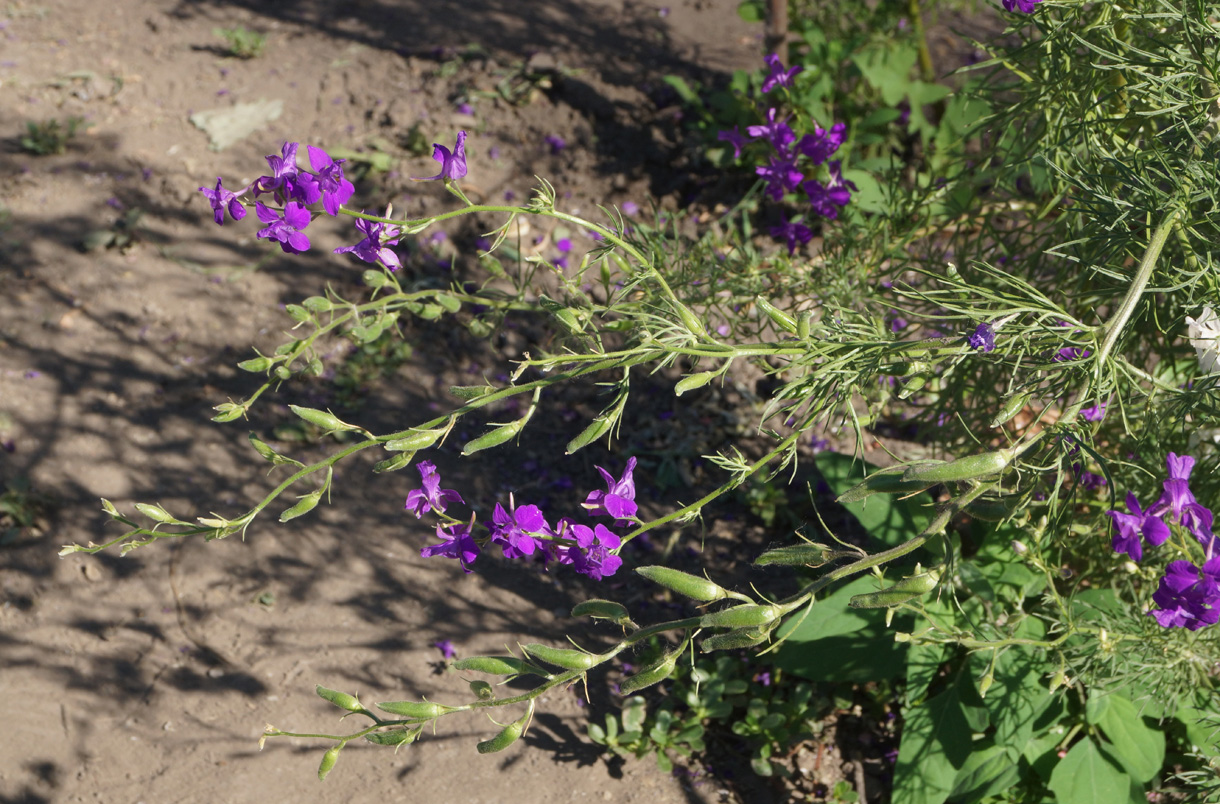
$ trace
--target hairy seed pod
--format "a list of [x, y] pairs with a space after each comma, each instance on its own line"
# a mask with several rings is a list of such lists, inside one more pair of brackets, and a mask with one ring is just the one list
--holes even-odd
[[1015, 457], [1016, 453], [1014, 449], [1007, 448], [962, 458], [944, 464], [934, 465], [909, 466], [902, 475], [903, 480], [936, 483], [958, 482], [977, 479], [1002, 472]]
[[295, 304], [290, 304], [285, 307], [286, 311], [293, 320], [299, 323], [309, 321], [312, 317], [311, 313], [303, 307]]
[[694, 390], [707, 384], [721, 373], [708, 371], [696, 374], [685, 377], [675, 385], [675, 396], [682, 396], [687, 391]]
[[439, 293], [434, 296], [436, 303], [450, 313], [456, 313], [461, 309], [462, 303], [459, 299], [446, 293]]
[[517, 436], [524, 427], [524, 423], [519, 420], [498, 427], [466, 443], [463, 448], [462, 455], [467, 456], [486, 449], [501, 445]]
[[396, 747], [413, 742], [421, 732], [419, 727], [405, 729], [399, 729], [383, 732], [375, 732], [365, 735], [365, 740], [378, 745]]
[[301, 497], [298, 502], [280, 514], [279, 522], [283, 523], [299, 517], [311, 511], [319, 504], [322, 494], [322, 489]]
[[531, 706], [529, 711], [519, 719], [507, 725], [493, 738], [480, 742], [476, 746], [478, 753], [483, 754], [494, 753], [504, 750], [517, 741], [523, 733], [526, 724], [533, 710]]
[[316, 694], [320, 697], [343, 709], [352, 712], [359, 712], [366, 711], [364, 706], [360, 703], [357, 697], [352, 695], [323, 687], [319, 685], [315, 688]]
[[674, 671], [681, 651], [677, 651], [665, 657], [656, 663], [623, 680], [619, 687], [621, 695], [627, 696], [667, 679]]
[[347, 424], [328, 412], [310, 408], [306, 408], [294, 405], [289, 405], [291, 411], [300, 418], [327, 431], [350, 430], [360, 429], [353, 425]]
[[721, 650], [733, 650], [754, 647], [766, 641], [770, 633], [779, 622], [757, 627], [743, 628], [705, 638], [700, 644], [701, 651], [706, 653]]
[[655, 566], [644, 566], [636, 569], [636, 573], [655, 583], [689, 598], [702, 602], [711, 602], [723, 599], [728, 596], [728, 592], [710, 580], [665, 567]]
[[586, 670], [596, 665], [599, 661], [598, 657], [579, 650], [548, 647], [537, 643], [532, 643], [522, 646], [526, 653], [549, 664], [568, 670]]
[[617, 417], [603, 413], [597, 417], [579, 434], [568, 443], [565, 449], [565, 454], [571, 454], [597, 440], [610, 429]]
[[779, 608], [772, 605], [744, 604], [703, 615], [699, 624], [704, 627], [717, 627], [740, 628], [755, 627], [767, 624], [775, 620], [780, 614]]
[[393, 452], [414, 451], [430, 448], [443, 434], [443, 429], [415, 431], [402, 438], [391, 440], [384, 445], [385, 450]]
[[490, 385], [478, 385], [476, 386], [451, 386], [447, 391], [452, 395], [460, 399], [467, 400], [473, 400], [492, 393], [498, 390]]
[[[920, 492], [936, 484], [928, 482], [905, 480], [903, 473], [905, 469], [901, 467], [896, 469], [884, 470], [871, 474], [861, 483], [849, 489], [836, 499], [841, 503], [852, 503], [862, 501], [868, 497], [879, 493], [904, 495]], [[937, 461], [936, 466], [943, 465]]]
[[451, 667], [460, 671], [471, 671], [497, 675], [519, 675], [538, 671], [533, 666], [526, 662], [511, 656], [479, 656], [461, 659], [452, 663]]
[[378, 473], [397, 471], [409, 465], [413, 459], [415, 454], [414, 452], [404, 452], [393, 457], [376, 463], [373, 468], [373, 472]]
[[177, 522], [177, 519], [159, 505], [143, 503], [136, 503], [134, 507], [141, 513], [153, 520], [164, 523]]
[[318, 777], [320, 781], [325, 780], [326, 777], [334, 767], [337, 761], [342, 746], [338, 745], [331, 748], [325, 752], [318, 769]]
[[933, 590], [939, 582], [941, 574], [938, 570], [933, 569], [907, 577], [897, 583], [876, 592], [853, 596], [848, 603], [851, 608], [872, 608], [893, 607], [917, 598]]
[[686, 328], [694, 335], [698, 338], [706, 338], [707, 336], [702, 322], [691, 310], [680, 302], [676, 302], [676, 310], [681, 321]]
[[1026, 392], [1009, 397], [990, 423], [991, 428], [999, 427], [1011, 420], [1026, 407], [1032, 397], [1032, 393]]
[[797, 336], [802, 340], [807, 340], [810, 336], [812, 323], [814, 316], [814, 311], [808, 311], [801, 316], [798, 320], [798, 327]]
[[757, 566], [779, 565], [798, 566], [819, 566], [829, 561], [833, 551], [825, 545], [814, 543], [804, 543], [780, 548], [768, 551], [759, 556], [753, 563]]
[[323, 297], [317, 296], [307, 297], [301, 305], [312, 312], [328, 312], [334, 309], [334, 304], [329, 300]]
[[468, 683], [473, 694], [480, 700], [493, 700], [495, 696], [494, 690], [488, 682], [480, 680], [475, 680]]
[[778, 326], [791, 334], [799, 334], [799, 325], [796, 319], [787, 313], [779, 309], [768, 300], [761, 296], [755, 296], [755, 302], [760, 309]]
[[240, 362], [236, 366], [241, 370], [253, 373], [259, 373], [268, 370], [273, 364], [272, 360], [263, 356]]
[[398, 701], [400, 702], [382, 702], [375, 705], [380, 709], [389, 713], [411, 718], [433, 719], [452, 709], [452, 708], [431, 702]]
[[578, 604], [573, 608], [571, 613], [573, 617], [587, 616], [598, 619], [605, 619], [620, 624], [627, 624], [631, 622], [628, 610], [622, 604], [612, 601], [597, 599], [591, 599]]

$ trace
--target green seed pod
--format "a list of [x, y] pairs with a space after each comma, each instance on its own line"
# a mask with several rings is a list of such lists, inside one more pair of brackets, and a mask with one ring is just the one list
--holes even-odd
[[787, 313], [774, 306], [770, 301], [761, 296], [756, 296], [755, 302], [762, 311], [777, 325], [786, 331], [792, 334], [798, 334], [799, 330], [799, 326], [796, 319]]
[[317, 296], [307, 297], [301, 304], [308, 310], [315, 313], [322, 312], [328, 312], [334, 309], [334, 304], [329, 300], [323, 297]]
[[933, 590], [939, 582], [941, 574], [938, 570], [932, 569], [905, 578], [893, 585], [876, 592], [853, 596], [848, 603], [851, 608], [872, 608], [893, 607], [917, 598]]
[[711, 602], [723, 599], [729, 594], [725, 589], [707, 579], [694, 576], [671, 568], [656, 566], [647, 566], [635, 569], [638, 574], [655, 583], [689, 598], [702, 602]]
[[801, 316], [798, 320], [798, 329], [797, 334], [800, 339], [807, 340], [810, 336], [812, 323], [814, 316], [813, 311], [808, 311]]
[[180, 521], [156, 504], [136, 503], [134, 507], [141, 513], [157, 522], [168, 523], [176, 522]]
[[409, 465], [413, 459], [415, 454], [414, 452], [403, 452], [393, 457], [379, 462], [374, 465], [373, 470], [376, 473], [381, 473], [401, 470]]
[[554, 648], [535, 643], [523, 646], [524, 651], [530, 655], [549, 664], [568, 670], [587, 670], [600, 662], [598, 657], [580, 650], [572, 649]]
[[687, 376], [678, 382], [675, 386], [675, 396], [682, 396], [685, 392], [702, 387], [718, 376], [722, 373], [718, 371], [710, 371]]
[[212, 421], [220, 423], [229, 422], [242, 417], [246, 411], [243, 406], [233, 403], [223, 403], [214, 407], [214, 410], [218, 411], [217, 415], [212, 417]]
[[246, 372], [257, 373], [267, 371], [273, 364], [271, 359], [263, 356], [259, 356], [236, 364], [238, 368]]
[[[849, 489], [836, 499], [841, 503], [853, 503], [862, 501], [868, 497], [880, 493], [905, 495], [922, 491], [936, 484], [931, 482], [905, 480], [903, 473], [909, 466], [875, 472], [867, 477], [863, 482]], [[934, 464], [920, 464], [940, 466], [942, 461]]]
[[704, 627], [746, 628], [764, 625], [774, 621], [780, 614], [778, 607], [771, 605], [744, 604], [703, 615], [699, 624]]
[[753, 563], [757, 566], [780, 565], [796, 566], [801, 565], [815, 567], [826, 563], [834, 552], [825, 545], [814, 543], [805, 543], [780, 548], [768, 551], [758, 557]]
[[348, 424], [340, 420], [331, 413], [315, 409], [307, 408], [294, 405], [289, 405], [290, 410], [301, 419], [328, 431], [347, 431], [360, 429], [358, 427]]
[[698, 338], [704, 339], [707, 337], [706, 332], [700, 319], [687, 307], [680, 303], [676, 303], [676, 308], [679, 318], [685, 327], [694, 335]]
[[323, 687], [319, 685], [314, 689], [317, 695], [337, 706], [350, 712], [360, 712], [367, 711], [356, 696]]
[[362, 279], [366, 286], [376, 289], [385, 286], [389, 281], [383, 271], [372, 269], [362, 272]]
[[1032, 397], [1032, 393], [1027, 392], [1012, 396], [1007, 400], [993, 419], [990, 424], [991, 428], [999, 427], [1008, 422], [1024, 409]]
[[424, 320], [437, 320], [444, 312], [444, 308], [437, 304], [424, 304], [417, 314], [418, 317]]
[[301, 516], [313, 510], [319, 503], [322, 493], [322, 489], [310, 494], [302, 496], [299, 501], [281, 514], [279, 521], [284, 523]]
[[721, 650], [731, 650], [755, 647], [767, 640], [772, 630], [778, 625], [778, 621], [768, 625], [734, 630], [724, 634], [715, 635], [702, 640], [700, 647], [701, 651], [706, 653]]
[[277, 378], [281, 380], [287, 380], [291, 378], [292, 374], [292, 370], [288, 366], [282, 365], [276, 368], [274, 373]]
[[326, 751], [321, 761], [318, 771], [318, 777], [320, 781], [325, 780], [326, 777], [334, 767], [342, 747], [341, 745], [337, 745]]
[[290, 304], [286, 306], [286, 311], [293, 320], [300, 323], [308, 321], [312, 318], [312, 314], [307, 310], [299, 305], [294, 304]]
[[492, 393], [498, 389], [488, 385], [480, 385], [478, 386], [452, 386], [448, 389], [450, 394], [460, 399], [467, 400], [473, 400]]
[[886, 375], [900, 377], [905, 377], [928, 372], [931, 368], [927, 362], [923, 361], [905, 361], [887, 365], [880, 367], [879, 372]]
[[400, 729], [382, 732], [375, 732], [365, 735], [365, 739], [370, 742], [379, 745], [395, 747], [410, 743], [417, 739], [421, 731], [419, 727]]
[[517, 436], [524, 427], [524, 423], [520, 420], [498, 427], [481, 436], [466, 443], [463, 448], [462, 455], [467, 456], [486, 449], [501, 445]]
[[1014, 449], [1006, 448], [991, 452], [965, 457], [944, 464], [911, 466], [906, 469], [902, 476], [903, 480], [936, 483], [958, 482], [977, 479], [1002, 472], [1017, 455]]
[[392, 452], [415, 451], [431, 447], [440, 437], [444, 433], [443, 429], [415, 431], [405, 437], [387, 442], [383, 447], [388, 451]]
[[498, 752], [510, 746], [520, 738], [533, 711], [532, 700], [531, 705], [526, 714], [506, 726], [493, 738], [480, 742], [476, 746], [478, 753], [485, 754]]
[[582, 448], [594, 442], [607, 432], [612, 426], [617, 417], [603, 413], [597, 417], [578, 435], [567, 444], [565, 451], [569, 455]]
[[508, 656], [480, 656], [464, 658], [451, 663], [451, 667], [460, 671], [471, 671], [497, 675], [519, 675], [538, 671], [532, 665], [514, 657]]
[[628, 611], [622, 604], [612, 601], [597, 599], [591, 599], [578, 604], [573, 608], [571, 613], [573, 617], [588, 616], [597, 619], [604, 619], [612, 621], [618, 624], [626, 625], [631, 623]]
[[461, 300], [451, 295], [443, 293], [439, 293], [434, 298], [437, 304], [444, 308], [447, 312], [454, 313], [460, 311], [462, 304]]
[[623, 680], [620, 684], [620, 693], [625, 696], [629, 695], [665, 680], [674, 672], [681, 650], [680, 650], [666, 656], [658, 662]]
[[275, 465], [288, 464], [303, 466], [300, 462], [282, 455], [278, 453], [268, 445], [260, 440], [254, 433], [249, 433], [248, 439], [253, 447], [261, 457], [271, 462]]
[[453, 708], [430, 702], [397, 701], [399, 702], [383, 702], [375, 704], [379, 709], [392, 714], [410, 718], [433, 719], [453, 709]]
[[473, 694], [480, 700], [493, 700], [495, 696], [494, 690], [488, 682], [481, 680], [475, 680], [468, 683]]
[[916, 374], [909, 377], [902, 385], [897, 394], [898, 398], [904, 400], [923, 389], [932, 377], [930, 374]]
[[1017, 503], [1021, 499], [1017, 496], [1010, 496], [1001, 498], [981, 498], [970, 503], [966, 508], [966, 512], [976, 519], [991, 522], [1001, 522], [1013, 514]]

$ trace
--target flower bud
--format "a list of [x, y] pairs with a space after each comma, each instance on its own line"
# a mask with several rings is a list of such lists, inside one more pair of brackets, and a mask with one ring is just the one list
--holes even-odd
[[292, 319], [298, 323], [302, 323], [310, 320], [312, 316], [309, 311], [299, 305], [293, 304], [289, 304], [286, 308], [287, 312]]
[[636, 573], [655, 583], [689, 598], [702, 602], [711, 602], [723, 599], [728, 596], [729, 592], [708, 579], [695, 576], [671, 568], [656, 566], [644, 566], [636, 569]]
[[1012, 550], [1018, 555], [1024, 555], [1028, 553], [1029, 548], [1024, 543], [1019, 540], [1012, 540], [1011, 545]]

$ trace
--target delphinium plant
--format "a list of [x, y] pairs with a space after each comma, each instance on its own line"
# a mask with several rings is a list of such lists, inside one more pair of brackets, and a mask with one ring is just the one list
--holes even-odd
[[[420, 477], [403, 516], [426, 518], [437, 534], [420, 552], [477, 573], [488, 549], [511, 559], [549, 561], [597, 581], [624, 573], [623, 546], [660, 527], [695, 527], [701, 511], [755, 477], [789, 478], [801, 445], [828, 426], [854, 436], [855, 454], [900, 424], [924, 449], [883, 469], [843, 456], [818, 461], [826, 481], [873, 539], [862, 543], [811, 524], [752, 560], [761, 567], [794, 566], [800, 582], [785, 595], [768, 588], [766, 569], [749, 589], [718, 583], [713, 562], [702, 576], [659, 565], [634, 568], [645, 579], [699, 606], [691, 615], [638, 626], [639, 613], [601, 597], [577, 604], [572, 615], [606, 621], [605, 640], [592, 649], [526, 643], [516, 655], [462, 657], [451, 665], [462, 674], [531, 681], [505, 697], [479, 677], [450, 700], [369, 703], [320, 685], [317, 694], [364, 721], [352, 731], [325, 736], [268, 728], [264, 740], [292, 734], [329, 740], [318, 774], [325, 777], [352, 740], [402, 746], [459, 712], [505, 710], [479, 752], [502, 751], [520, 738], [545, 692], [586, 678], [590, 670], [659, 640], [661, 650], [618, 685], [627, 697], [669, 678], [691, 653], [746, 649], [815, 678], [819, 640], [862, 633], [896, 648], [905, 680], [901, 737], [891, 793], [893, 802], [1058, 801], [1070, 804], [1215, 793], [1220, 629], [1220, 563], [1213, 529], [1220, 405], [1217, 272], [1220, 27], [1213, 7], [1195, 0], [1130, 0], [1121, 4], [1005, 3], [1009, 30], [982, 48], [972, 82], [944, 105], [975, 108], [973, 122], [900, 155], [912, 168], [879, 170], [869, 209], [854, 209], [849, 177], [829, 160], [855, 121], [824, 118], [798, 131], [780, 104], [768, 108], [753, 141], [772, 152], [761, 178], [780, 204], [801, 186], [822, 226], [816, 251], [797, 228], [776, 252], [754, 246], [750, 217], [739, 208], [692, 241], [672, 223], [630, 226], [615, 209], [584, 217], [566, 211], [546, 181], [525, 204], [474, 204], [464, 193], [466, 133], [434, 150], [439, 180], [456, 198], [453, 210], [416, 220], [356, 211], [342, 161], [311, 145], [305, 170], [293, 142], [267, 160], [271, 171], [245, 188], [205, 187], [217, 223], [257, 216], [260, 234], [291, 254], [308, 250], [316, 214], [355, 219], [354, 244], [340, 249], [366, 264], [367, 296], [347, 300], [330, 291], [287, 307], [296, 333], [275, 351], [239, 364], [268, 380], [249, 397], [217, 406], [217, 422], [238, 422], [266, 394], [300, 374], [323, 369], [318, 339], [336, 332], [367, 344], [409, 317], [488, 335], [510, 317], [546, 318], [559, 337], [532, 345], [506, 381], [451, 389], [460, 405], [380, 434], [319, 409], [292, 406], [297, 418], [347, 438], [329, 456], [308, 464], [252, 438], [257, 454], [291, 473], [248, 512], [187, 522], [153, 503], [136, 505], [140, 521], [103, 502], [124, 532], [99, 545], [65, 547], [64, 553], [135, 549], [162, 539], [242, 535], [273, 504], [285, 523], [321, 505], [339, 462], [366, 450], [383, 454], [377, 473], [414, 467]], [[479, 503], [484, 519], [465, 510], [470, 491], [447, 484], [428, 455], [466, 416], [517, 398], [516, 413], [462, 444], [463, 455], [512, 446], [547, 396], [563, 386], [597, 380], [610, 401], [567, 445], [568, 454], [615, 435], [640, 372], [672, 368], [678, 396], [718, 382], [747, 362], [773, 378], [758, 430], [768, 447], [749, 456], [733, 442], [706, 445], [722, 482], [703, 497], [644, 519], [635, 496], [648, 479], [629, 455], [606, 463], [571, 510], [545, 510], [526, 496]], [[483, 251], [488, 281], [443, 288], [414, 286], [403, 279], [396, 244], [463, 215], [499, 216]], [[588, 234], [593, 245], [579, 262], [497, 261], [522, 217], [544, 217]], [[772, 92], [798, 87], [802, 75], [768, 59]]]

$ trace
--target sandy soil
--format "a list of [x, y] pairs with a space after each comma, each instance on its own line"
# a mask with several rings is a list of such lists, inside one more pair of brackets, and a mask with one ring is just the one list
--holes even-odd
[[[26, 480], [48, 503], [37, 520], [0, 551], [0, 802], [510, 801], [718, 801], [726, 795], [714, 780], [696, 787], [641, 762], [610, 769], [583, 738], [585, 715], [574, 690], [546, 701], [525, 746], [485, 758], [473, 751], [491, 725], [468, 717], [400, 752], [353, 744], [325, 784], [313, 776], [324, 744], [307, 740], [256, 745], [265, 723], [303, 731], [337, 729], [336, 710], [311, 693], [315, 683], [359, 693], [367, 701], [467, 695], [463, 681], [443, 669], [434, 641], [448, 639], [466, 656], [526, 640], [557, 641], [568, 627], [574, 588], [526, 569], [464, 576], [452, 562], [423, 561], [417, 553], [430, 531], [400, 510], [415, 473], [372, 476], [366, 464], [345, 469], [333, 505], [289, 526], [260, 520], [245, 542], [159, 544], [128, 555], [55, 557], [59, 545], [115, 535], [97, 503], [104, 495], [126, 511], [134, 501], [158, 501], [181, 517], [242, 511], [273, 483], [246, 444], [247, 430], [272, 427], [284, 410], [273, 405], [249, 426], [209, 424], [210, 406], [251, 390], [251, 379], [232, 368], [255, 344], [272, 349], [290, 323], [278, 306], [357, 279], [361, 266], [328, 250], [352, 239], [336, 226], [317, 226], [313, 253], [292, 259], [252, 239], [253, 226], [217, 229], [198, 187], [222, 175], [234, 184], [251, 180], [285, 139], [358, 149], [380, 137], [395, 146], [416, 122], [429, 141], [469, 128], [472, 184], [488, 197], [527, 192], [534, 174], [550, 176], [573, 207], [673, 194], [680, 188], [670, 167], [677, 141], [645, 90], [667, 72], [704, 77], [756, 63], [759, 31], [737, 20], [730, 0], [540, 0], [293, 2], [15, 0], [0, 14], [0, 421], [0, 481]], [[466, 371], [471, 356], [422, 348], [367, 416], [391, 427], [410, 406], [448, 404], [438, 375]], [[275, 98], [284, 102], [280, 119], [219, 154], [187, 119], [193, 112]], [[394, 171], [358, 201], [417, 213], [449, 203], [435, 186], [411, 185], [404, 177], [434, 173], [434, 163], [393, 147]], [[475, 95], [473, 116], [457, 109], [460, 94], [493, 85], [510, 65], [530, 59], [568, 76], [521, 107]], [[17, 146], [26, 122], [74, 116], [89, 124], [62, 155], [32, 157]], [[268, 34], [266, 55], [246, 62], [225, 57], [213, 28], [243, 25]], [[85, 239], [141, 209], [139, 241], [127, 249], [82, 250]], [[479, 466], [451, 461], [454, 484], [479, 485]], [[479, 356], [488, 371], [507, 367], [512, 346]], [[453, 56], [473, 42], [486, 56], [462, 61]], [[299, 400], [308, 389], [286, 389], [276, 404]], [[569, 144], [557, 153], [543, 141], [549, 134]], [[493, 496], [507, 483], [486, 481]]]

